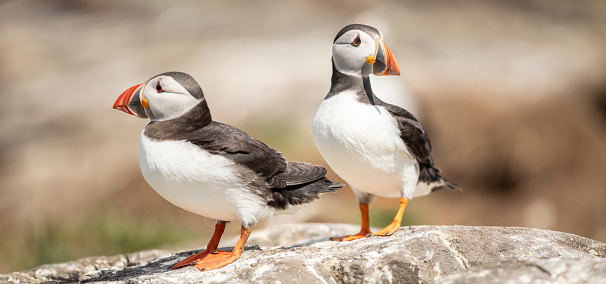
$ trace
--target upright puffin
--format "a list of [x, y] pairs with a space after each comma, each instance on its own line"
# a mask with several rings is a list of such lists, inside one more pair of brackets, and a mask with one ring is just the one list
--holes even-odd
[[[336, 241], [348, 241], [371, 236], [385, 236], [393, 234], [400, 226], [402, 217], [408, 201], [414, 197], [423, 196], [442, 188], [459, 189], [459, 187], [440, 176], [438, 169], [434, 168], [429, 137], [417, 119], [407, 110], [381, 101], [372, 91], [369, 75], [399, 75], [399, 68], [392, 53], [383, 42], [382, 35], [375, 27], [353, 23], [341, 29], [335, 37], [332, 47], [332, 74], [330, 90], [318, 109], [313, 121], [313, 138], [319, 151], [330, 167], [350, 185], [357, 199], [362, 216], [361, 231], [355, 235], [331, 238]], [[375, 200], [377, 196], [399, 198], [400, 206], [392, 223], [375, 233], [371, 233], [369, 226], [368, 205]]]
[[[238, 259], [242, 253], [252, 227], [259, 219], [272, 217], [275, 211], [314, 201], [320, 193], [333, 192], [344, 185], [329, 181], [325, 176], [327, 171], [324, 167], [307, 163], [287, 161], [281, 153], [239, 129], [213, 120], [201, 87], [189, 74], [178, 72], [167, 72], [152, 77], [144, 83], [131, 87], [120, 95], [113, 107], [126, 113], [142, 118], [149, 118], [151, 122], [144, 128], [139, 140], [139, 163], [142, 174], [150, 186], [165, 199], [177, 206], [194, 213], [217, 220], [214, 233], [205, 250], [176, 263], [172, 269], [192, 265], [203, 271], [220, 268]], [[216, 251], [227, 221], [241, 221], [241, 237], [232, 251]]]

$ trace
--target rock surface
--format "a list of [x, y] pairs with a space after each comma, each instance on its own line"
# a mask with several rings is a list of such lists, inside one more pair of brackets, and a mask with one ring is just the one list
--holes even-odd
[[[184, 257], [199, 251], [177, 252], [165, 250], [154, 250], [108, 257], [92, 257], [66, 263], [44, 265], [28, 271], [0, 275], [0, 282], [17, 283], [124, 283], [236, 283], [251, 282], [274, 283], [606, 283], [606, 244], [571, 234], [537, 229], [510, 227], [428, 226], [401, 227], [394, 235], [387, 237], [375, 237], [344, 243], [327, 241], [328, 237], [357, 232], [357, 226], [341, 224], [291, 224], [253, 231], [245, 252], [239, 260], [221, 269], [201, 273], [193, 267], [174, 270], [168, 270], [171, 266]], [[234, 244], [235, 239], [224, 242]]]

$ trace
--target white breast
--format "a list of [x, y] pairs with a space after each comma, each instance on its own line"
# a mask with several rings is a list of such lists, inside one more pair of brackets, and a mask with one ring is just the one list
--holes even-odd
[[226, 221], [234, 221], [239, 220], [247, 224], [254, 224], [258, 218], [271, 217], [273, 211], [266, 204], [263, 199], [246, 189], [245, 185], [234, 172], [234, 162], [219, 155], [213, 155], [186, 141], [158, 141], [152, 140], [142, 134], [140, 138], [139, 153], [139, 161], [142, 174], [151, 187], [164, 198], [175, 205], [194, 213], [214, 219]]
[[359, 102], [355, 93], [349, 92], [336, 95], [323, 101], [318, 110], [313, 122], [313, 137], [320, 152], [326, 161], [335, 172], [357, 190], [385, 197], [401, 197], [412, 198], [414, 193], [418, 177], [418, 166], [415, 159], [408, 152], [400, 137], [397, 122], [385, 108]]

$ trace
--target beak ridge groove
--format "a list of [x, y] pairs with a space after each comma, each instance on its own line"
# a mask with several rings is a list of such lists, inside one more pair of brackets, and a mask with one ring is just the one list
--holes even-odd
[[129, 88], [120, 95], [114, 103], [113, 108], [124, 112], [128, 114], [136, 116], [142, 118], [148, 118], [141, 104], [140, 98], [140, 94], [143, 84], [139, 84]]
[[380, 38], [376, 42], [376, 56], [375, 54], [376, 61], [373, 66], [373, 74], [378, 76], [393, 75], [400, 75], [400, 70], [398, 65], [393, 54]]

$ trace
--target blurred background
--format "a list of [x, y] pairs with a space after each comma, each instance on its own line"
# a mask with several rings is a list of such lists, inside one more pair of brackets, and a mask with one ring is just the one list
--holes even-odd
[[[369, 1], [229, 1], [7, 0], [0, 1], [0, 253], [0, 273], [26, 269], [45, 263], [65, 261], [86, 256], [115, 254], [151, 248], [204, 247], [215, 221], [192, 214], [163, 201], [143, 180], [138, 165], [138, 137], [147, 122], [112, 109], [113, 102], [124, 90], [160, 72], [180, 70], [192, 74], [201, 84], [215, 119], [236, 126], [283, 152], [288, 159], [326, 164], [316, 150], [311, 133], [311, 120], [330, 86], [332, 39], [343, 26], [352, 23], [370, 24], [381, 30], [401, 69], [401, 77], [371, 78], [377, 96], [411, 110], [427, 129], [434, 147], [434, 159], [445, 177], [465, 188], [461, 193], [444, 191], [411, 201], [404, 218], [404, 224], [522, 226], [564, 231], [606, 242], [606, 2], [601, 0], [556, 1], [547, 0]], [[256, 228], [289, 222], [341, 222], [359, 224], [358, 206], [350, 189], [345, 188], [336, 194], [327, 194], [315, 204], [293, 216], [281, 216], [260, 223]], [[396, 199], [380, 199], [371, 205], [371, 225], [379, 228], [391, 222], [397, 208]], [[239, 224], [231, 224], [224, 239], [239, 232]], [[331, 180], [342, 181], [329, 170]]]

